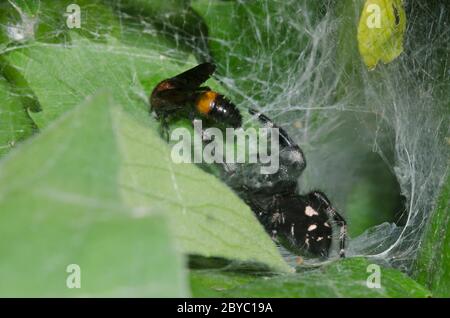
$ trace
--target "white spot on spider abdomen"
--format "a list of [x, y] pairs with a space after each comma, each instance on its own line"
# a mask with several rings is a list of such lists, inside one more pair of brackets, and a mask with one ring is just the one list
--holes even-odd
[[305, 209], [305, 215], [309, 216], [310, 217], [315, 216], [313, 215], [318, 215], [320, 214], [311, 207], [312, 206], [307, 206]]
[[318, 227], [317, 226], [316, 224], [313, 224], [309, 226], [307, 230], [309, 232], [314, 230]]

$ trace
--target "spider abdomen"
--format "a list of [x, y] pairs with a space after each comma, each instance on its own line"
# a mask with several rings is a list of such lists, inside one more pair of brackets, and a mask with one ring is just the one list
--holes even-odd
[[299, 195], [288, 195], [286, 196], [278, 196], [274, 202], [275, 213], [280, 214], [280, 217], [270, 225], [272, 229], [276, 231], [276, 238], [281, 240], [290, 245], [291, 249], [295, 250], [299, 249], [304, 250], [314, 255], [328, 256], [328, 252], [330, 248], [332, 240], [332, 230], [328, 215], [323, 207], [307, 200], [306, 197]]

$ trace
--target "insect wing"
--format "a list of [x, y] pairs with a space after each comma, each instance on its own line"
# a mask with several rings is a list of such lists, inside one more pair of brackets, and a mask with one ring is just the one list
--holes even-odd
[[181, 88], [185, 90], [193, 90], [197, 89], [200, 85], [210, 78], [210, 77], [214, 72], [216, 68], [214, 64], [208, 63], [202, 63], [193, 68], [190, 69], [170, 79], [172, 85], [177, 88]]

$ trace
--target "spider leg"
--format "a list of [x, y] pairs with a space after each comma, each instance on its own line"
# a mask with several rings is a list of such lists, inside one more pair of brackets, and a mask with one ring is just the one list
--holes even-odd
[[292, 140], [284, 129], [276, 125], [270, 118], [254, 109], [251, 108], [248, 110], [251, 115], [256, 115], [259, 121], [271, 128], [278, 128], [279, 132], [281, 145], [284, 147], [290, 147], [295, 148], [301, 151], [299, 146]]
[[339, 256], [344, 259], [345, 255], [345, 248], [347, 236], [347, 223], [343, 217], [332, 207], [331, 203], [328, 199], [325, 194], [319, 191], [314, 191], [310, 193], [323, 204], [326, 208], [326, 212], [329, 218], [333, 220], [338, 225], [340, 229], [339, 238], [339, 243], [340, 247]]
[[298, 185], [296, 181], [286, 180], [281, 180], [269, 186], [249, 187], [248, 185], [246, 191], [251, 191], [251, 193], [256, 194], [268, 196], [277, 196], [289, 194], [296, 194], [298, 189]]
[[306, 165], [306, 161], [303, 152], [299, 146], [292, 140], [284, 129], [276, 125], [270, 118], [254, 109], [251, 108], [248, 110], [251, 115], [257, 116], [258, 120], [262, 123], [269, 128], [274, 128], [278, 129], [280, 147], [281, 145], [280, 153], [283, 152], [288, 155], [288, 161], [290, 166], [296, 170], [299, 174], [305, 169]]
[[340, 228], [339, 238], [340, 246], [339, 256], [342, 258], [346, 257], [345, 256], [345, 247], [347, 236], [347, 223], [343, 217], [333, 208], [331, 208], [331, 207], [327, 209], [327, 212], [330, 218], [334, 220], [338, 225]]

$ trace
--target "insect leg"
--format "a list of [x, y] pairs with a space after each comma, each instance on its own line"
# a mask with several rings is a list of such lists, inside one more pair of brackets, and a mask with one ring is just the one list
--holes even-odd
[[160, 133], [162, 137], [162, 138], [166, 140], [166, 142], [170, 142], [169, 129], [168, 121], [166, 116], [161, 116], [160, 121]]

